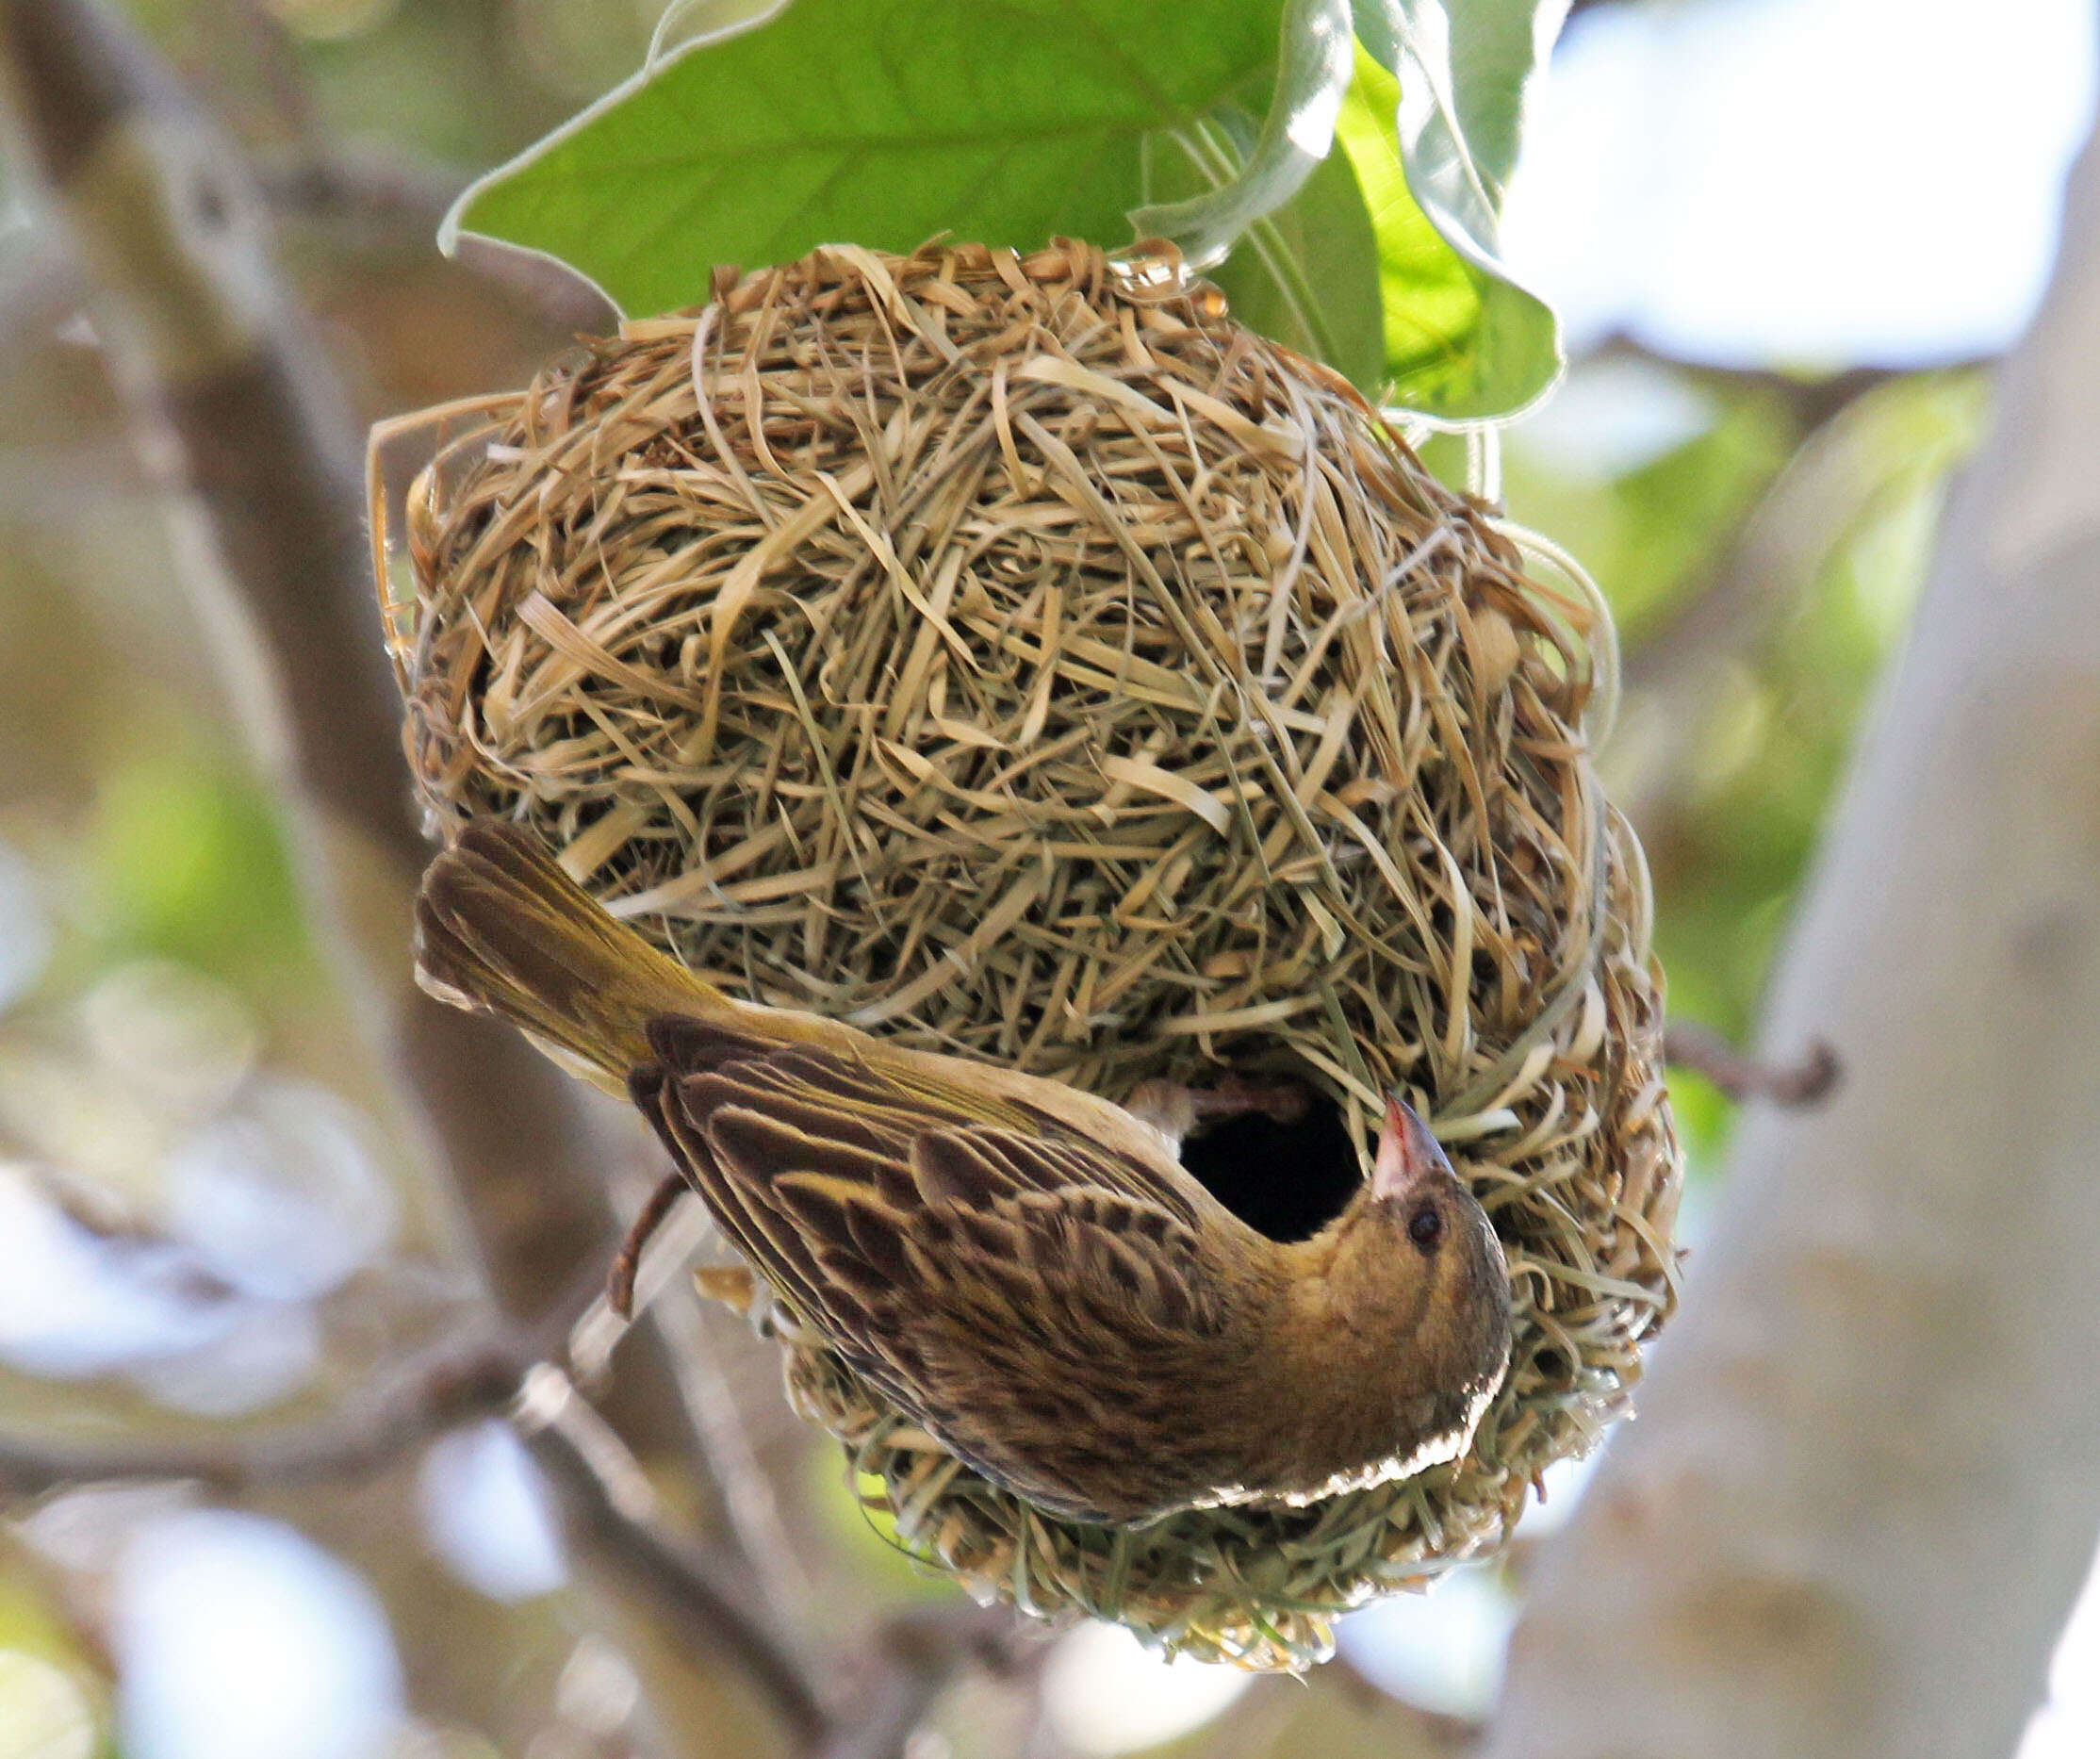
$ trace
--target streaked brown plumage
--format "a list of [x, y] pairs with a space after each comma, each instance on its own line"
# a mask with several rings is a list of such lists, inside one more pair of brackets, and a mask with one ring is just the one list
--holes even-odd
[[880, 1393], [983, 1474], [1053, 1513], [1124, 1524], [1199, 1504], [1297, 1500], [1411, 1471], [1461, 1452], [1506, 1368], [1510, 1331], [1507, 1270], [1491, 1225], [1417, 1118], [1395, 1100], [1368, 1181], [1342, 1214], [1310, 1240], [1284, 1245], [1254, 1232], [1180, 1168], [1173, 1139], [1107, 1100], [1007, 1068], [904, 1049], [830, 1019], [737, 1002], [700, 981], [606, 914], [569, 880], [528, 831], [481, 822], [431, 865], [418, 904], [418, 976], [436, 995], [506, 1017], [599, 1086], [632, 1094], [729, 1238], [792, 1308]]

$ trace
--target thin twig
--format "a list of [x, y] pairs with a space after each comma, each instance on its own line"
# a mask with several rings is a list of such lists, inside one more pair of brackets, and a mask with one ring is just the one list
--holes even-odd
[[486, 1306], [475, 1305], [432, 1340], [375, 1370], [334, 1410], [311, 1421], [199, 1436], [92, 1441], [17, 1431], [0, 1431], [0, 1483], [19, 1493], [35, 1493], [69, 1483], [138, 1478], [190, 1479], [230, 1489], [364, 1475], [391, 1464], [415, 1446], [451, 1426], [507, 1409], [532, 1364], [561, 1356], [569, 1330], [596, 1291], [596, 1278], [579, 1283], [530, 1327], [508, 1326]]
[[[0, 113], [28, 184], [75, 243], [87, 302], [139, 432], [219, 566], [190, 571], [227, 661], [232, 705], [250, 721], [300, 842], [318, 929], [353, 995], [381, 971], [406, 972], [408, 881], [426, 853], [406, 806], [393, 684], [382, 658], [349, 419], [310, 324], [283, 293], [253, 172], [126, 23], [90, 0], [0, 0]], [[369, 1007], [375, 1038], [390, 1043], [401, 1085], [431, 1126], [472, 1220], [494, 1302], [315, 1423], [192, 1441], [107, 1446], [49, 1438], [0, 1437], [0, 1478], [25, 1489], [107, 1476], [191, 1476], [235, 1485], [369, 1471], [462, 1418], [502, 1407], [532, 1366], [562, 1358], [575, 1302], [546, 1298], [569, 1274], [603, 1234], [601, 1194], [583, 1175], [601, 1158], [569, 1084], [512, 1036], [415, 995], [397, 981], [402, 1012]], [[641, 1472], [608, 1425], [568, 1389], [556, 1421], [527, 1422], [530, 1442], [598, 1556], [752, 1677], [798, 1740], [814, 1748], [854, 1730], [857, 1752], [886, 1753], [904, 1739], [938, 1686], [976, 1652], [960, 1639], [940, 1660], [878, 1651], [870, 1701], [902, 1706], [873, 1718], [827, 1715], [809, 1673], [719, 1555], [665, 1531], [638, 1489]], [[339, 836], [345, 829], [400, 881], [399, 913], [347, 909]], [[533, 1384], [568, 1386], [549, 1368]], [[530, 1328], [507, 1315], [542, 1314]]]
[[598, 1543], [601, 1555], [636, 1587], [653, 1600], [672, 1626], [685, 1628], [705, 1646], [733, 1658], [741, 1674], [763, 1692], [798, 1745], [813, 1747], [831, 1739], [835, 1726], [810, 1670], [786, 1636], [777, 1629], [745, 1571], [722, 1554], [666, 1529], [657, 1518], [654, 1495], [644, 1472], [608, 1423], [585, 1402], [560, 1370], [543, 1362], [528, 1373], [518, 1402], [517, 1423], [530, 1450], [562, 1494], [574, 1524]]
[[1833, 1093], [1842, 1076], [1842, 1065], [1834, 1048], [1821, 1041], [1814, 1042], [1797, 1063], [1771, 1064], [1746, 1054], [1714, 1030], [1699, 1024], [1672, 1020], [1665, 1030], [1665, 1060], [1701, 1074], [1727, 1097], [1738, 1101], [1761, 1097], [1784, 1106], [1802, 1107], [1817, 1104]]
[[672, 1369], [694, 1420], [710, 1477], [720, 1491], [729, 1533], [763, 1584], [774, 1607], [786, 1611], [808, 1606], [812, 1587], [782, 1514], [774, 1485], [755, 1454], [742, 1410], [720, 1360], [698, 1299], [689, 1289], [671, 1289], [659, 1297], [649, 1311], [670, 1348]]
[[916, 1610], [896, 1616], [882, 1631], [877, 1646], [885, 1665], [861, 1703], [857, 1718], [840, 1724], [815, 1751], [814, 1759], [893, 1759], [904, 1751], [941, 1697], [964, 1669], [975, 1664], [997, 1674], [1018, 1667], [1025, 1652], [1017, 1643], [1016, 1620], [1006, 1608], [965, 1605]]

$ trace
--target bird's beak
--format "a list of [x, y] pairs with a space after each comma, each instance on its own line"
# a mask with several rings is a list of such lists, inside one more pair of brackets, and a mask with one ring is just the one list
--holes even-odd
[[1436, 1173], [1453, 1176], [1450, 1160], [1417, 1113], [1396, 1094], [1389, 1096], [1386, 1115], [1374, 1160], [1370, 1182], [1372, 1196], [1382, 1199], [1401, 1199]]

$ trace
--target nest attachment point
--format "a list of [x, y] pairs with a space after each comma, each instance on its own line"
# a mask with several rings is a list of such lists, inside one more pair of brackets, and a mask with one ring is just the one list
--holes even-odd
[[1461, 1461], [1300, 1508], [1195, 1509], [1132, 1531], [1056, 1520], [987, 1482], [908, 1425], [830, 1353], [783, 1328], [791, 1398], [845, 1443], [863, 1491], [905, 1548], [982, 1597], [1116, 1619], [1164, 1647], [1260, 1668], [1300, 1668], [1326, 1652], [1334, 1612], [1427, 1579], [1501, 1537], [1543, 1467], [1591, 1447], [1639, 1375], [1641, 1348], [1673, 1305], [1671, 1229], [1681, 1169], [1660, 1069], [1660, 999], [1640, 852], [1598, 789], [1584, 725], [1609, 689], [1604, 613], [1549, 550], [1440, 485], [1346, 383], [1230, 320], [1222, 296], [1162, 253], [1119, 260], [1066, 240], [1033, 255], [937, 244], [903, 258], [841, 246], [749, 276], [723, 271], [704, 310], [630, 323], [512, 396], [430, 415], [440, 443], [408, 495], [405, 553], [383, 590], [420, 797], [441, 824], [485, 813], [535, 825], [608, 907], [740, 996], [832, 1014], [911, 1045], [1002, 1060], [1120, 1098], [1147, 1077], [1203, 1083], [1225, 1067], [1304, 1076], [1330, 1100], [1331, 1154], [1362, 1155], [1393, 1086], [1410, 1093], [1494, 1219], [1512, 1266], [1516, 1340], [1508, 1379]]

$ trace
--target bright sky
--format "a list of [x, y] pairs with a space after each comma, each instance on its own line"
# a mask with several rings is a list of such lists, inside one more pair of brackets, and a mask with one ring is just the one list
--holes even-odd
[[1514, 268], [1560, 305], [1576, 345], [1623, 328], [1670, 353], [1731, 364], [1921, 364], [1998, 351], [2019, 333], [2039, 296], [2053, 258], [2061, 180], [2088, 127], [2096, 91], [2093, 0], [1689, 0], [1600, 8], [1577, 16], [1555, 55], [1508, 205], [1504, 239]]
[[2100, 1568], [2094, 1569], [2059, 1644], [2049, 1674], [2049, 1700], [2030, 1723], [2017, 1759], [2088, 1759], [2100, 1751]]

